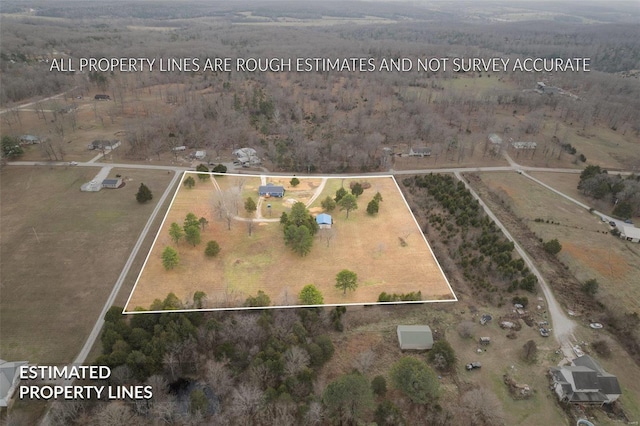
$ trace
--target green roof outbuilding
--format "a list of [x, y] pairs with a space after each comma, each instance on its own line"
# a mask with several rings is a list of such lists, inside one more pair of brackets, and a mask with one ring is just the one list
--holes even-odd
[[425, 325], [399, 325], [397, 328], [397, 332], [399, 344], [402, 350], [427, 350], [432, 348], [434, 342], [432, 332], [429, 326]]

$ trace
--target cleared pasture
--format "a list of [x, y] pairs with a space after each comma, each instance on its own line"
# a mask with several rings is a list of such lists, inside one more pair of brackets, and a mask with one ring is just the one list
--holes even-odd
[[[404, 201], [392, 177], [368, 177], [364, 178], [329, 178], [311, 209], [317, 213], [320, 200], [335, 195], [336, 185], [348, 188], [351, 180], [368, 181], [372, 185], [359, 197], [357, 210], [351, 212], [347, 220], [345, 211], [332, 211], [334, 223], [331, 231], [322, 230], [316, 235], [312, 250], [307, 256], [301, 257], [285, 246], [282, 229], [276, 214], [281, 208], [288, 209], [297, 200], [309, 200], [308, 187], [320, 188], [320, 178], [300, 178], [300, 185], [287, 191], [283, 200], [268, 198], [274, 211], [273, 218], [253, 219], [251, 237], [242, 199], [237, 200], [239, 210], [234, 210], [231, 224], [216, 208], [220, 195], [213, 181], [198, 181], [192, 190], [181, 186], [165, 219], [128, 303], [127, 312], [139, 307], [148, 309], [155, 299], [163, 299], [172, 291], [188, 306], [197, 290], [207, 294], [206, 308], [240, 308], [248, 296], [255, 296], [260, 289], [269, 296], [273, 306], [299, 305], [298, 294], [305, 285], [314, 284], [322, 291], [325, 304], [350, 304], [375, 303], [380, 293], [405, 293], [421, 291], [423, 300], [455, 300], [454, 296]], [[168, 233], [171, 222], [182, 224], [188, 212], [207, 219], [208, 223], [202, 233], [202, 243], [194, 247], [184, 241], [174, 244]], [[223, 192], [236, 188], [242, 180], [242, 194], [262, 183], [259, 177], [233, 176], [213, 177]], [[335, 277], [344, 268], [358, 273], [358, 289], [345, 294], [335, 287]], [[175, 269], [167, 271], [162, 265], [161, 252], [167, 246], [175, 247], [179, 253], [180, 263]], [[378, 215], [372, 217], [366, 213], [366, 206], [377, 190], [383, 198]], [[215, 259], [204, 256], [204, 248], [208, 240], [216, 240], [222, 249]], [[275, 178], [266, 179], [275, 183], [287, 183], [289, 179]]]

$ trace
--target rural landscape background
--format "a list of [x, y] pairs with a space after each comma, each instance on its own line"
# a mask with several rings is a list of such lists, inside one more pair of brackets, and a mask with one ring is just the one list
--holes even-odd
[[[584, 417], [599, 425], [640, 422], [640, 245], [617, 237], [640, 217], [640, 16], [637, 2], [324, 2], [194, 2], [54, 1], [5, 1], [0, 9], [0, 125], [3, 161], [0, 171], [0, 359], [40, 364], [93, 363], [112, 367], [112, 384], [153, 386], [155, 396], [147, 405], [131, 401], [35, 401], [14, 399], [1, 415], [7, 424], [370, 424], [571, 424]], [[338, 176], [393, 175], [459, 301], [410, 305], [122, 315], [124, 306], [184, 172], [204, 169], [248, 174]], [[80, 58], [223, 58], [493, 58], [590, 58], [590, 72], [455, 71], [359, 71], [347, 68], [321, 72], [256, 71], [90, 72], [51, 70], [52, 64], [78, 64]], [[548, 369], [568, 362], [582, 352], [590, 355], [619, 380], [622, 395], [615, 403], [595, 406], [561, 403], [549, 386]], [[436, 343], [426, 352], [402, 351], [398, 346], [397, 325], [430, 325]], [[161, 294], [156, 306], [177, 311], [196, 302], [174, 294]], [[210, 208], [207, 226], [223, 234], [227, 223]], [[273, 249], [294, 269], [299, 258], [281, 243]], [[242, 148], [251, 148], [257, 160], [239, 161]], [[102, 179], [113, 180], [118, 189], [102, 188]], [[364, 200], [356, 212], [366, 221]], [[317, 236], [314, 250], [328, 244]], [[490, 337], [490, 345], [479, 345], [480, 337]], [[465, 369], [472, 362], [481, 362], [482, 368]], [[334, 282], [334, 274], [316, 279]], [[379, 219], [388, 204], [380, 202]], [[481, 326], [482, 315], [493, 319]]]

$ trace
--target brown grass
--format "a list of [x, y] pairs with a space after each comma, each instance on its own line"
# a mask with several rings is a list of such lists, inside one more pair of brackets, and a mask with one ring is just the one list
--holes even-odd
[[0, 358], [9, 360], [26, 359], [33, 363], [69, 363], [77, 353], [97, 318], [98, 312], [112, 288], [137, 238], [154, 206], [153, 202], [146, 205], [139, 205], [134, 198], [141, 180], [150, 187], [157, 199], [165, 188], [171, 176], [164, 172], [114, 169], [113, 173], [121, 173], [128, 183], [124, 188], [93, 193], [81, 193], [79, 187], [95, 175], [97, 168], [74, 168], [16, 167], [10, 166], [2, 169], [1, 222], [2, 229], [0, 321], [2, 325]]
[[[335, 236], [328, 245], [319, 233], [309, 256], [300, 257], [284, 245], [281, 226], [277, 223], [264, 223], [254, 227], [254, 234], [249, 238], [246, 223], [234, 221], [229, 232], [226, 223], [214, 214], [210, 205], [216, 194], [210, 182], [198, 182], [193, 190], [180, 189], [152, 250], [127, 309], [139, 306], [148, 308], [155, 298], [162, 299], [170, 292], [174, 292], [181, 300], [190, 301], [195, 290], [207, 293], [210, 307], [241, 306], [245, 299], [261, 290], [268, 294], [273, 304], [278, 306], [298, 304], [297, 296], [303, 285], [314, 284], [323, 292], [325, 304], [374, 303], [381, 292], [394, 293], [406, 293], [420, 290], [425, 300], [452, 299], [452, 294], [425, 243], [392, 178], [368, 178], [374, 185], [360, 197], [358, 210], [352, 212], [347, 220], [345, 212], [333, 212]], [[210, 222], [202, 236], [203, 243], [194, 248], [181, 241], [178, 247], [181, 263], [175, 270], [165, 271], [161, 264], [161, 253], [165, 246], [173, 245], [168, 235], [169, 226], [173, 222], [182, 223], [188, 211], [207, 218]], [[358, 289], [345, 295], [335, 287], [335, 276], [341, 269], [350, 269], [358, 274]], [[375, 195], [374, 188], [382, 193], [383, 199], [378, 217], [366, 215], [366, 203]], [[203, 251], [207, 240], [217, 240], [222, 248], [220, 255], [214, 259], [205, 258]], [[335, 181], [330, 180], [319, 200], [335, 193]], [[222, 185], [233, 185], [232, 177], [227, 176], [217, 179]], [[260, 182], [257, 177], [245, 182], [245, 188], [255, 187]], [[284, 199], [295, 198], [295, 191], [287, 191]], [[309, 184], [301, 178], [300, 192]], [[409, 246], [401, 247], [399, 237], [404, 238]]]
[[[637, 278], [640, 274], [640, 246], [616, 238], [609, 234], [609, 226], [601, 221], [597, 216], [522, 176], [514, 173], [483, 173], [482, 178], [483, 182], [495, 190], [505, 190], [512, 195], [504, 200], [512, 209], [516, 215], [527, 220], [530, 228], [545, 241], [558, 238], [563, 247], [559, 257], [581, 283], [594, 277], [601, 284], [598, 297], [613, 304], [612, 307], [620, 307], [627, 312], [633, 312], [640, 309], [640, 290], [637, 285]], [[545, 219], [543, 223], [534, 222], [535, 217]], [[549, 184], [555, 187], [548, 177]]]

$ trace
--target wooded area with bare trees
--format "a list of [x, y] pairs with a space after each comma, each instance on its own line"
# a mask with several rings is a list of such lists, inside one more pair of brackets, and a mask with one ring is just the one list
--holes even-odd
[[[246, 5], [240, 3], [220, 12], [215, 6], [192, 5], [179, 11], [168, 5], [155, 9], [129, 5], [121, 9], [91, 4], [84, 9], [46, 3], [27, 14], [17, 3], [8, 9], [17, 13], [3, 16], [0, 103], [9, 106], [24, 99], [67, 91], [66, 101], [99, 90], [110, 94], [113, 101], [107, 112], [98, 113], [103, 122], [125, 115], [136, 119], [126, 126], [127, 157], [143, 160], [181, 146], [206, 148], [217, 156], [241, 146], [253, 146], [278, 170], [309, 172], [372, 171], [393, 165], [394, 159], [383, 152], [385, 146], [395, 155], [416, 146], [430, 145], [433, 158], [457, 163], [475, 155], [490, 156], [485, 135], [496, 130], [515, 140], [532, 138], [544, 145], [544, 159], [562, 155], [561, 145], [568, 143], [566, 133], [540, 134], [554, 120], [586, 131], [602, 126], [625, 135], [640, 136], [640, 86], [637, 79], [627, 74], [638, 67], [640, 36], [633, 22], [602, 23], [586, 26], [568, 21], [560, 25], [550, 22], [490, 23], [459, 24], [450, 10], [445, 21], [414, 11], [415, 21], [429, 20], [428, 26], [412, 21], [379, 25], [286, 27], [275, 25], [240, 25]], [[527, 57], [591, 57], [592, 72], [539, 74], [519, 72], [458, 73], [452, 72], [290, 72], [133, 72], [89, 73], [49, 71], [54, 58], [111, 57], [162, 58], [231, 58], [369, 57], [373, 58], [495, 56], [512, 59]], [[284, 5], [262, 19], [284, 19], [306, 11], [310, 18], [327, 12], [321, 7]], [[50, 132], [58, 135], [77, 131], [74, 110], [54, 117]], [[532, 90], [541, 78], [575, 96], [541, 95]], [[389, 16], [384, 4], [358, 5], [359, 15]], [[130, 12], [129, 18], [104, 22], [89, 18], [98, 11], [117, 17]], [[8, 130], [15, 126], [20, 114], [2, 116]], [[54, 147], [47, 151], [57, 159], [64, 154]], [[85, 19], [73, 22], [62, 20], [80, 15]], [[347, 10], [331, 15], [354, 15]], [[40, 31], [30, 31], [37, 22]]]

